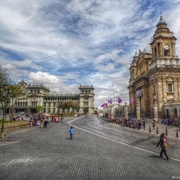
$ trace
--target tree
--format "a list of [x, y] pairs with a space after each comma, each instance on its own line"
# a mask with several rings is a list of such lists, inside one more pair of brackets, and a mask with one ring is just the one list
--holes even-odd
[[44, 109], [44, 107], [42, 106], [37, 106], [36, 109], [38, 113], [41, 113]]
[[69, 114], [71, 112], [69, 112], [71, 107], [72, 108], [73, 108], [77, 110], [78, 112], [80, 108], [79, 103], [80, 102], [70, 100], [68, 101], [59, 101], [57, 106], [58, 110], [58, 116], [60, 112], [60, 109], [62, 109], [64, 114], [65, 110], [66, 109], [67, 109]]
[[79, 101], [74, 101], [73, 104], [73, 108], [76, 109], [77, 112], [79, 112], [80, 106], [79, 105]]
[[3, 112], [3, 117], [5, 114], [6, 106], [8, 102], [9, 98], [8, 99], [9, 93], [9, 91], [7, 87], [9, 85], [10, 81], [9, 74], [7, 73], [7, 69], [3, 68], [0, 64], [0, 102], [1, 108]]
[[25, 94], [21, 88], [17, 85], [10, 85], [9, 88], [10, 94], [9, 92], [10, 100], [8, 105], [9, 107], [9, 116], [11, 117], [13, 113], [14, 107], [18, 97], [24, 95]]
[[[0, 95], [0, 100], [1, 108], [4, 109], [4, 102], [6, 101], [7, 108], [9, 109], [9, 113], [10, 121], [12, 116], [14, 106], [16, 101], [18, 97], [24, 94], [23, 90], [18, 86], [13, 84], [12, 80], [9, 77], [9, 73], [8, 75], [7, 69], [3, 68], [0, 64], [0, 88], [1, 86]], [[4, 98], [4, 94], [6, 94], [6, 98]]]
[[7, 69], [2, 67], [0, 64], [0, 86], [2, 86], [9, 83], [10, 79], [9, 78], [9, 74], [7, 73]]

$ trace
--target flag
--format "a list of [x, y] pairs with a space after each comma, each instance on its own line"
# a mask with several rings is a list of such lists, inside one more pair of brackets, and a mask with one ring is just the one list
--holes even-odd
[[111, 104], [112, 104], [112, 100], [111, 98], [108, 102]]
[[102, 104], [101, 107], [104, 107], [105, 105], [106, 104]]
[[134, 98], [131, 98], [130, 103], [134, 103]]
[[118, 97], [118, 103], [121, 103], [122, 101], [123, 100]]

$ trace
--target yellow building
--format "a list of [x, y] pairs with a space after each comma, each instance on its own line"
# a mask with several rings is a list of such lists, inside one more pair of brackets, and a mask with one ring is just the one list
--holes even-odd
[[128, 89], [129, 89], [129, 96], [130, 100], [134, 100], [133, 104], [130, 101], [130, 111], [133, 115], [137, 115], [138, 112], [137, 107], [139, 107], [140, 116], [147, 116], [159, 118], [169, 118], [180, 117], [180, 68], [178, 56], [176, 54], [175, 43], [177, 39], [174, 35], [174, 33], [169, 30], [166, 23], [161, 16], [159, 21], [156, 26], [156, 30], [151, 40], [150, 47], [151, 45], [151, 53], [147, 53], [146, 51], [139, 51], [139, 54], [136, 53], [134, 57], [130, 66], [130, 77]]
[[[79, 89], [81, 93], [77, 94], [54, 94], [50, 93], [50, 89], [43, 85], [32, 85], [28, 84], [22, 80], [22, 81], [17, 84], [20, 86], [24, 93], [25, 94], [21, 96], [16, 98], [14, 104], [14, 112], [20, 112], [33, 113], [37, 113], [37, 107], [43, 107], [43, 108], [42, 112], [49, 113], [57, 113], [58, 111], [58, 102], [61, 101], [74, 101], [78, 103], [80, 108], [78, 112], [77, 111], [76, 109], [70, 109], [71, 112], [77, 113], [88, 113], [93, 114], [94, 112], [94, 88], [91, 84], [91, 86], [86, 86], [80, 85]], [[60, 108], [60, 113], [63, 112], [62, 108], [61, 110]], [[65, 110], [66, 112], [69, 110]]]

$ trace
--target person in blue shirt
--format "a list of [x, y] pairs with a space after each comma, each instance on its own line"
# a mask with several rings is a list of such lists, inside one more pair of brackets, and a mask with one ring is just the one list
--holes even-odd
[[72, 126], [69, 131], [70, 135], [70, 139], [73, 139], [74, 130]]

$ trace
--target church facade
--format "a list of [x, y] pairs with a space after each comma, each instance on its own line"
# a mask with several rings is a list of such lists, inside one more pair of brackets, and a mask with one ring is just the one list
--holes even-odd
[[146, 116], [161, 118], [175, 118], [180, 117], [180, 70], [179, 59], [176, 53], [176, 38], [173, 32], [170, 31], [166, 23], [161, 16], [159, 21], [156, 26], [156, 30], [151, 40], [150, 44], [151, 48], [150, 54], [145, 51], [139, 51], [139, 53], [134, 56], [131, 64], [129, 69], [130, 71], [130, 77], [128, 89], [129, 89], [130, 109], [130, 113], [137, 115], [137, 105], [140, 109], [140, 113], [141, 117]]
[[[16, 100], [14, 104], [14, 112], [20, 112], [22, 111], [28, 113], [37, 113], [37, 107], [42, 107], [42, 112], [45, 113], [57, 113], [58, 111], [58, 103], [61, 101], [72, 101], [76, 102], [79, 106], [79, 110], [71, 108], [70, 111], [76, 113], [91, 113], [91, 115], [94, 111], [94, 89], [92, 85], [90, 86], [82, 86], [81, 84], [79, 88], [80, 92], [79, 94], [54, 94], [50, 93], [50, 89], [43, 85], [28, 85], [26, 82], [22, 81], [17, 85], [20, 86], [24, 93], [20, 96], [16, 98]], [[64, 110], [60, 109], [60, 113], [64, 112], [62, 111]]]

